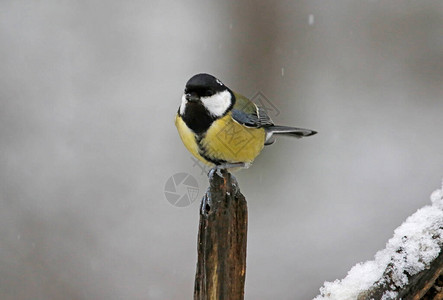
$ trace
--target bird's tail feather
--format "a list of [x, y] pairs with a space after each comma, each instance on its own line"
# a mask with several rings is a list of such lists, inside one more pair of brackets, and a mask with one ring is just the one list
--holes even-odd
[[313, 130], [300, 128], [285, 126], [273, 125], [275, 126], [272, 126], [266, 127], [266, 138], [265, 145], [269, 145], [273, 143], [274, 143], [275, 139], [274, 134], [278, 134], [290, 136], [294, 137], [299, 138], [310, 136], [316, 134], [317, 132]]
[[296, 127], [282, 126], [275, 125], [268, 128], [267, 129], [274, 134], [280, 134], [293, 136], [301, 138], [301, 137], [305, 137], [313, 135], [317, 133], [318, 132], [309, 129], [297, 128]]

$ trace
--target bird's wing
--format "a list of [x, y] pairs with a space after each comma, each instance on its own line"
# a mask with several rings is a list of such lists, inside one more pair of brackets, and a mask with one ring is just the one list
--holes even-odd
[[241, 95], [235, 93], [236, 102], [232, 110], [232, 116], [234, 120], [246, 126], [253, 127], [258, 127], [256, 128], [267, 126], [272, 126], [273, 122], [264, 109], [256, 105], [251, 101], [245, 97]]

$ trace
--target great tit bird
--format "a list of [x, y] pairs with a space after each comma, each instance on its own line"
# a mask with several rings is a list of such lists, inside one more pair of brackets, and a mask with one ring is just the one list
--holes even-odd
[[256, 105], [245, 97], [232, 91], [219, 80], [211, 75], [202, 73], [194, 76], [187, 82], [175, 120], [175, 124], [186, 148], [198, 159], [209, 166], [219, 169], [227, 169], [236, 170], [243, 167], [248, 167], [259, 154], [265, 145], [269, 145], [275, 142], [275, 135], [286, 135], [298, 138], [310, 136], [317, 133], [312, 130], [292, 127], [275, 125], [264, 109]]

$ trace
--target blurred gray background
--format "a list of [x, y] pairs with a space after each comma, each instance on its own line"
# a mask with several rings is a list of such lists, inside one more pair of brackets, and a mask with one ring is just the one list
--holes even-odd
[[[354, 264], [372, 258], [406, 217], [430, 202], [429, 194], [440, 186], [443, 173], [443, 6], [442, 0], [260, 1], [0, 1], [0, 299], [192, 299], [195, 268], [199, 201], [209, 183], [180, 141], [173, 122], [186, 80], [197, 72], [208, 72], [220, 78], [227, 86], [249, 97], [260, 91], [280, 110], [269, 113], [276, 123], [318, 129], [319, 135], [302, 140], [280, 139], [273, 146], [266, 148], [251, 168], [236, 175], [249, 205], [249, 224], [246, 299], [312, 299], [324, 281], [343, 277]], [[177, 172], [187, 172], [199, 181], [199, 199], [185, 208], [174, 207], [164, 197], [165, 182]]]

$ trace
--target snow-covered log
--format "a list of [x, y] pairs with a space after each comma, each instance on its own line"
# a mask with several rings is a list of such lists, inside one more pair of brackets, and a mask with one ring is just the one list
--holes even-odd
[[393, 299], [443, 299], [443, 247], [443, 185], [442, 188], [433, 192], [431, 196], [432, 205], [425, 206], [412, 215], [399, 227], [394, 231], [394, 235], [387, 243], [386, 248], [377, 252], [373, 260], [358, 264], [352, 268], [344, 279], [331, 282], [325, 282], [324, 286], [320, 288], [320, 295], [313, 300], [361, 300], [380, 299], [384, 300]]

